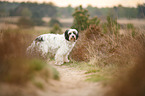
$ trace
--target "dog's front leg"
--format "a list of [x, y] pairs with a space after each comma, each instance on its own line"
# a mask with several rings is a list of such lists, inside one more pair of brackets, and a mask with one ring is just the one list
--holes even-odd
[[58, 65], [62, 65], [64, 63], [63, 54], [60, 48], [59, 50], [57, 50], [55, 57], [55, 61], [56, 63], [54, 64]]
[[65, 55], [63, 59], [64, 59], [64, 62], [69, 62], [71, 60], [68, 60], [68, 57], [69, 53], [66, 55]]
[[63, 58], [64, 57], [58, 54], [56, 54], [55, 57], [55, 64], [58, 65], [62, 65], [64, 63]]

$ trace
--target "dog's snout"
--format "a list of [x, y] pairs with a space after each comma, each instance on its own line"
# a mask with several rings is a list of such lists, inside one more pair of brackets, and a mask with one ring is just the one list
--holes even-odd
[[74, 36], [71, 37], [74, 38]]

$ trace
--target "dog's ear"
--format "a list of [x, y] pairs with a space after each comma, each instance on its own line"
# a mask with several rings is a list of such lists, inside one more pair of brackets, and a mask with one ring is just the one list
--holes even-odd
[[76, 40], [77, 40], [79, 36], [79, 32], [75, 29], [74, 29], [76, 32]]
[[64, 36], [65, 34], [65, 39], [69, 41], [69, 35], [68, 34], [69, 30], [70, 29], [66, 30]]
[[77, 32], [76, 37], [76, 41], [78, 39], [79, 35]]
[[42, 36], [38, 36], [35, 40], [36, 41], [40, 41], [38, 42], [44, 41], [43, 37]]

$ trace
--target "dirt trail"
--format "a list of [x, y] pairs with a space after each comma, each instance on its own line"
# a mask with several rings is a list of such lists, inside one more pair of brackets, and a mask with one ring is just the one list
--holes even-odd
[[86, 82], [84, 81], [86, 77], [86, 74], [84, 74], [84, 71], [78, 70], [74, 69], [76, 68], [71, 68], [64, 65], [62, 66], [58, 66], [54, 65], [51, 61], [51, 65], [57, 69], [59, 71], [60, 75], [60, 81], [50, 81], [51, 83], [50, 82], [51, 86], [47, 89], [49, 90], [45, 90], [45, 92], [39, 94], [42, 96], [103, 96], [99, 93], [103, 93], [101, 91], [101, 85], [100, 83], [96, 83]]

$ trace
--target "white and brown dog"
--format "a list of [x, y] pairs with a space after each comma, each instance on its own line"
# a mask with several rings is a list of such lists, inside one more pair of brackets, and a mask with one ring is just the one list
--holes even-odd
[[27, 49], [27, 53], [29, 54], [33, 54], [33, 52], [37, 50], [38, 51], [42, 53], [40, 54], [44, 57], [46, 57], [48, 53], [51, 53], [55, 55], [55, 59], [56, 63], [54, 64], [60, 65], [64, 63], [65, 62], [69, 62], [68, 57], [68, 56], [75, 44], [78, 38], [78, 31], [75, 29], [70, 29], [66, 30], [64, 34], [61, 35], [57, 34], [44, 34], [37, 37]]

